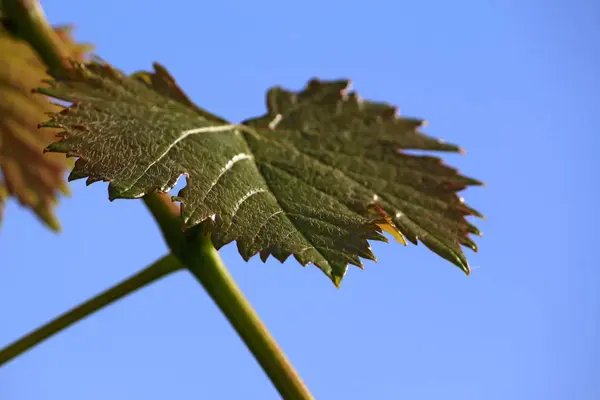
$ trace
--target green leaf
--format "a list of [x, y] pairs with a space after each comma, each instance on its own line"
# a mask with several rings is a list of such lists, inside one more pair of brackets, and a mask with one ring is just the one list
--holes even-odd
[[367, 240], [385, 240], [382, 231], [400, 232], [416, 245], [418, 240], [468, 273], [470, 267], [459, 245], [475, 246], [468, 236], [479, 231], [464, 218], [478, 213], [465, 205], [456, 193], [469, 185], [479, 185], [478, 181], [462, 176], [435, 157], [404, 154], [401, 149], [460, 151], [458, 147], [420, 133], [421, 120], [397, 117], [395, 108], [387, 104], [361, 100], [356, 93], [349, 91], [349, 81], [310, 81], [304, 90], [295, 93], [275, 86], [267, 92], [267, 114], [237, 124], [232, 124], [193, 105], [162, 66], [156, 65], [154, 74], [143, 72], [127, 76], [105, 64], [97, 62], [84, 65], [75, 63], [73, 70], [60, 76], [39, 92], [58, 99], [73, 102], [72, 106], [55, 115], [41, 126], [63, 128], [61, 140], [49, 146], [47, 150], [79, 157], [69, 179], [89, 178], [86, 182], [109, 181], [109, 199], [140, 197], [156, 190], [164, 192], [171, 189], [183, 173], [187, 178], [187, 184], [174, 199], [182, 203], [182, 218], [186, 228], [211, 220], [212, 240], [217, 249], [236, 239], [240, 254], [246, 260], [259, 252], [264, 261], [270, 254], [282, 262], [292, 254], [303, 265], [312, 263], [320, 267], [338, 286], [350, 263], [362, 267], [360, 257], [375, 260]]

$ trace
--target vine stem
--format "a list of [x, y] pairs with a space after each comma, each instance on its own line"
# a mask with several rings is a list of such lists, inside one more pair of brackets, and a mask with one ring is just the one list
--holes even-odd
[[0, 350], [0, 366], [8, 362], [52, 336], [101, 309], [153, 282], [183, 268], [178, 258], [170, 254], [157, 261], [143, 270], [91, 299], [64, 313], [50, 322], [42, 326]]
[[70, 59], [70, 53], [58, 36], [47, 22], [45, 15], [41, 6], [37, 0], [2, 0], [3, 9], [7, 17], [14, 23], [17, 33], [33, 47], [49, 68], [53, 69], [70, 68], [69, 57]]
[[312, 395], [248, 301], [239, 288], [223, 263], [209, 236], [200, 231], [192, 244], [184, 247], [182, 258], [187, 268], [202, 285], [218, 306], [253, 354], [280, 394], [285, 399], [313, 399]]
[[[48, 337], [101, 308], [167, 274], [181, 268], [180, 260], [206, 290], [248, 347], [283, 398], [305, 400], [313, 397], [264, 325], [223, 264], [217, 251], [210, 240], [210, 236], [205, 234], [202, 227], [195, 229], [193, 235], [182, 233], [179, 215], [179, 208], [164, 194], [155, 194], [144, 196], [144, 202], [151, 212], [173, 254], [165, 257], [163, 263], [159, 262], [131, 278], [91, 300], [72, 310], [0, 351], [0, 365], [22, 353]], [[18, 34], [34, 48], [51, 70], [70, 69], [69, 52], [47, 22], [41, 7], [37, 0], [3, 0], [4, 11], [16, 26]], [[132, 278], [137, 285], [130, 285]]]

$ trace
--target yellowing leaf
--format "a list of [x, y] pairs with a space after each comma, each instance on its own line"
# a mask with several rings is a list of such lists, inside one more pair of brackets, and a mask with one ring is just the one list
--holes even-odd
[[[27, 43], [14, 37], [0, 25], [0, 170], [8, 194], [15, 197], [21, 204], [33, 210], [51, 229], [59, 230], [59, 224], [54, 215], [53, 207], [56, 202], [57, 192], [68, 193], [68, 188], [64, 179], [64, 173], [69, 164], [64, 157], [43, 155], [43, 149], [55, 139], [56, 130], [37, 130], [37, 124], [49, 113], [59, 111], [60, 107], [51, 104], [46, 98], [32, 94], [32, 90], [40, 85], [41, 81], [49, 78], [44, 65]], [[89, 46], [75, 46], [69, 39], [70, 27], [57, 28], [57, 33], [73, 51], [73, 56], [81, 58]]]
[[187, 178], [187, 184], [174, 199], [182, 203], [182, 220], [188, 228], [206, 220], [211, 224], [213, 244], [218, 248], [235, 240], [241, 255], [246, 260], [258, 253], [264, 261], [271, 255], [282, 261], [293, 255], [303, 265], [311, 263], [319, 266], [338, 286], [350, 263], [361, 267], [361, 258], [375, 260], [367, 240], [385, 240], [381, 230], [391, 232], [399, 241], [405, 237], [415, 245], [418, 240], [468, 273], [469, 267], [460, 245], [475, 247], [468, 235], [479, 231], [464, 217], [479, 214], [464, 204], [456, 192], [481, 182], [463, 176], [436, 157], [409, 155], [401, 150], [460, 151], [458, 147], [420, 133], [421, 120], [397, 117], [395, 106], [363, 100], [349, 90], [349, 80], [321, 81], [314, 79], [301, 91], [295, 92], [276, 87], [267, 92], [267, 114], [235, 125], [196, 106], [186, 97], [163, 67], [156, 65], [154, 73], [139, 73], [129, 77], [105, 64], [91, 63], [87, 65], [77, 64], [39, 92], [74, 104], [41, 125], [61, 129], [61, 140], [48, 146], [48, 151], [65, 153], [78, 157], [69, 179], [88, 178], [86, 182], [109, 181], [109, 198], [137, 198], [157, 190], [164, 192], [172, 188], [183, 173]]

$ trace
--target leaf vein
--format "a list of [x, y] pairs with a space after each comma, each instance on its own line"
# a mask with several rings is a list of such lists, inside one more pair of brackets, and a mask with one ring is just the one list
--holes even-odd
[[203, 133], [209, 133], [229, 131], [236, 129], [234, 125], [225, 125], [213, 126], [209, 126], [182, 131], [179, 137], [171, 143], [161, 155], [155, 160], [149, 164], [133, 183], [123, 190], [124, 192], [128, 191], [136, 185], [143, 176], [147, 173], [149, 169], [163, 159], [170, 151], [174, 147], [180, 142], [189, 136], [194, 134]]

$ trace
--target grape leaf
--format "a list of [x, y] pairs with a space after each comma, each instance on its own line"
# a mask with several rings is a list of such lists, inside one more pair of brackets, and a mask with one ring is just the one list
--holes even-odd
[[194, 105], [180, 89], [165, 69], [156, 63], [154, 73], [143, 72], [127, 76], [106, 64], [95, 62], [86, 65], [75, 63], [73, 70], [57, 74], [39, 93], [73, 103], [40, 126], [62, 129], [60, 140], [48, 146], [46, 151], [63, 153], [78, 158], [68, 179], [87, 178], [87, 184], [102, 180], [109, 182], [109, 199], [137, 198], [157, 190], [163, 192], [170, 190], [183, 173], [188, 183], [173, 199], [182, 203], [182, 218], [186, 228], [209, 220], [214, 245], [218, 248], [235, 240], [241, 255], [246, 260], [259, 252], [264, 262], [270, 254], [282, 262], [292, 254], [303, 266], [311, 263], [320, 267], [338, 286], [349, 264], [362, 266], [360, 258], [375, 260], [367, 240], [386, 240], [381, 231], [389, 231], [416, 244], [418, 240], [468, 273], [469, 267], [460, 245], [476, 248], [468, 234], [480, 232], [465, 217], [479, 213], [463, 203], [457, 192], [480, 181], [463, 176], [433, 156], [419, 156], [403, 153], [402, 149], [461, 151], [458, 147], [420, 133], [421, 120], [397, 117], [396, 108], [387, 104], [362, 100], [350, 89], [348, 80], [327, 81], [311, 80], [303, 91], [295, 92], [276, 87], [269, 90], [266, 97], [268, 113], [260, 117], [233, 124]]
[[[42, 150], [55, 139], [55, 130], [39, 131], [36, 127], [38, 122], [46, 117], [46, 113], [58, 112], [61, 108], [50, 103], [47, 99], [32, 94], [31, 90], [39, 86], [41, 81], [48, 78], [45, 66], [31, 47], [25, 42], [13, 36], [0, 24], [0, 107], [0, 169], [7, 194], [15, 197], [23, 205], [33, 210], [46, 225], [55, 230], [59, 230], [59, 224], [54, 215], [53, 209], [58, 191], [68, 195], [68, 187], [64, 179], [64, 174], [69, 165], [65, 158], [55, 155], [49, 157], [42, 155]], [[74, 44], [70, 38], [70, 27], [56, 28], [57, 34], [72, 51], [72, 56], [76, 59], [82, 59], [89, 46]]]

